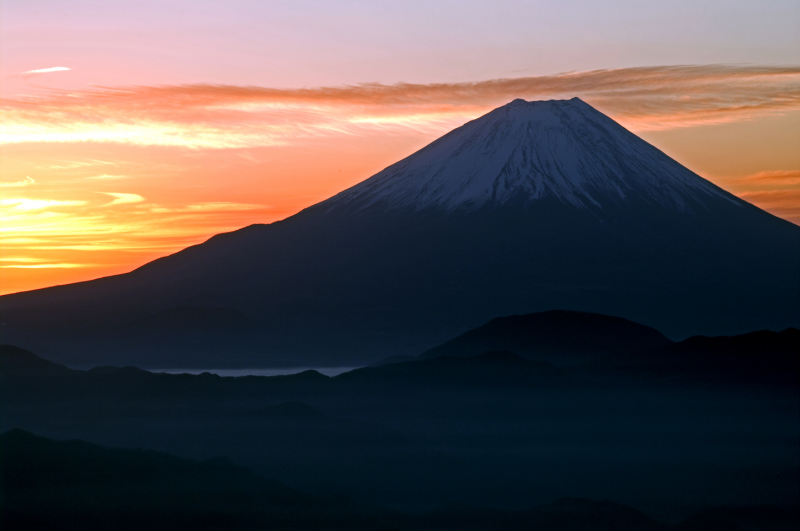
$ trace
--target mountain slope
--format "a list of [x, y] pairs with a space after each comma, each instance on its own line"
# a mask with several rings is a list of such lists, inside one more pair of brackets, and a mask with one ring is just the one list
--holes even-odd
[[[783, 329], [800, 323], [800, 228], [765, 212], [712, 185], [579, 100], [540, 102], [515, 101], [455, 130], [362, 183], [282, 221], [215, 236], [207, 242], [153, 262], [125, 275], [1, 297], [5, 339], [58, 361], [74, 363], [133, 363], [150, 367], [362, 363], [392, 355], [419, 352], [500, 315], [521, 314], [558, 308], [616, 315], [657, 328], [670, 337], [742, 333], [757, 329]], [[192, 316], [236, 316], [237, 322], [192, 327], [164, 317], [186, 313], [180, 308], [192, 308]]]

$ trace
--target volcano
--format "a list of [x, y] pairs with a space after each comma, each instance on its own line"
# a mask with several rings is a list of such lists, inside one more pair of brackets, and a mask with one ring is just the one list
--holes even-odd
[[565, 101], [514, 101], [460, 127], [359, 184], [280, 222], [248, 226], [154, 261], [127, 274], [1, 297], [4, 340], [31, 349], [52, 360], [72, 364], [133, 363], [149, 367], [306, 364], [346, 365], [401, 354], [416, 354], [497, 316], [560, 309], [594, 312], [623, 317], [655, 328], [676, 340], [695, 334], [716, 335], [798, 326], [800, 311], [800, 227], [765, 212], [701, 178], [576, 97]]

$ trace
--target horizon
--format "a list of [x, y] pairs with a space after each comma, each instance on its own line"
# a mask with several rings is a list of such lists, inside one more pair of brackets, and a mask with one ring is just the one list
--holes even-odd
[[[161, 6], [153, 2], [99, 4], [86, 0], [63, 9], [57, 3], [43, 0], [1, 7], [4, 17], [0, 96], [0, 223], [0, 295], [121, 274], [224, 232], [284, 219], [360, 182], [418, 150], [445, 133], [515, 99], [543, 100], [579, 97], [705, 179], [776, 216], [800, 225], [800, 111], [797, 31], [800, 9], [789, 1], [760, 8], [711, 2], [702, 11], [685, 1], [679, 10], [617, 2], [611, 11], [579, 1], [581, 9], [507, 2], [494, 7], [475, 1], [458, 10], [418, 5], [364, 9], [354, 3], [334, 11], [318, 1], [296, 8], [239, 2], [227, 10], [209, 2]], [[408, 39], [394, 21], [405, 21], [419, 43]]]

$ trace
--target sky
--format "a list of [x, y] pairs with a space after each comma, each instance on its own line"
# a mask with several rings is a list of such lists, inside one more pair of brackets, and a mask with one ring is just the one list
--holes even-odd
[[118, 274], [228, 230], [282, 219], [366, 178], [458, 126], [516, 98], [532, 100], [580, 97], [703, 177], [774, 214], [800, 225], [800, 4], [796, 1], [490, 1], [357, 1], [141, 0], [6, 0], [0, 4], [0, 294]]

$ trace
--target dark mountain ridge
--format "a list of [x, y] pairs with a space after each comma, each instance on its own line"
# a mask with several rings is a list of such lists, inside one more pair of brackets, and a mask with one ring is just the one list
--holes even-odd
[[[619, 318], [588, 313], [555, 311], [494, 319], [415, 358], [360, 368], [331, 377], [309, 370], [286, 376], [221, 377], [207, 372], [198, 375], [155, 373], [133, 367], [102, 366], [86, 370], [70, 369], [12, 345], [0, 345], [0, 379], [6, 399], [15, 400], [14, 396], [28, 396], [40, 400], [81, 399], [151, 401], [170, 400], [189, 401], [270, 399], [358, 392], [419, 389], [459, 388], [476, 390], [511, 387], [586, 385], [590, 383], [617, 385], [617, 376], [650, 383], [653, 377], [707, 382], [798, 386], [800, 370], [800, 330], [792, 328], [780, 332], [758, 331], [736, 336], [696, 336], [675, 344], [653, 329]], [[324, 419], [325, 415], [304, 403], [293, 401], [247, 411], [247, 415], [278, 419]], [[609, 374], [616, 379], [605, 381]]]
[[569, 365], [594, 357], [608, 354], [648, 350], [669, 345], [674, 343], [656, 330], [622, 318], [584, 312], [553, 310], [539, 313], [495, 318], [482, 326], [467, 332], [420, 355], [422, 359], [446, 355], [457, 356], [473, 356], [490, 350], [509, 350], [531, 359], [546, 360], [558, 365]]
[[530, 103], [517, 100], [459, 128], [358, 185], [282, 221], [223, 234], [124, 275], [0, 297], [4, 341], [33, 348], [52, 359], [75, 364], [115, 363], [157, 367], [245, 366], [365, 363], [387, 355], [417, 353], [499, 315], [521, 314], [559, 308], [616, 315], [655, 327], [672, 337], [739, 333], [755, 329], [783, 329], [800, 323], [800, 227], [766, 213], [707, 182], [578, 99]]
[[800, 330], [792, 327], [780, 332], [758, 331], [740, 335], [715, 337], [695, 336], [674, 344], [648, 350], [633, 352], [621, 352], [597, 357], [587, 361], [587, 366], [607, 368], [614, 371], [636, 372], [664, 377], [698, 378], [708, 381], [723, 381], [780, 384], [797, 386], [800, 382]]

